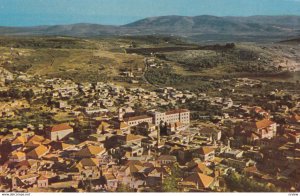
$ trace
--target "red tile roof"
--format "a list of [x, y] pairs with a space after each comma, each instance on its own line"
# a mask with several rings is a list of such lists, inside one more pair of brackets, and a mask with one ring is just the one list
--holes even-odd
[[274, 122], [268, 119], [264, 119], [264, 120], [259, 121], [255, 123], [256, 128], [259, 129], [265, 128], [270, 126], [270, 125], [274, 124]]
[[28, 160], [24, 160], [22, 161], [18, 163], [17, 162], [16, 168], [18, 168], [24, 166], [28, 167], [29, 169], [31, 167], [30, 162], [29, 164]]
[[211, 147], [202, 147], [199, 149], [199, 153], [203, 155], [209, 154], [210, 153], [214, 151], [215, 151], [215, 149]]
[[125, 136], [125, 140], [128, 141], [134, 141], [143, 139], [143, 137], [139, 135], [129, 134]]
[[142, 115], [140, 116], [136, 116], [125, 118], [124, 121], [126, 122], [139, 120], [153, 118], [150, 116], [146, 115]]
[[49, 150], [46, 146], [42, 145], [40, 145], [40, 146], [27, 153], [28, 158], [29, 157], [40, 158], [40, 157], [48, 152], [49, 152]]
[[90, 145], [92, 146], [88, 146], [82, 149], [76, 153], [76, 156], [81, 157], [89, 157], [96, 156], [96, 155], [104, 153], [106, 151], [105, 148], [103, 148], [99, 146]]
[[61, 124], [55, 125], [50, 128], [50, 132], [56, 132], [70, 129], [74, 129], [67, 123], [65, 123]]
[[193, 174], [185, 178], [184, 181], [191, 182], [192, 182], [199, 185], [200, 187], [207, 188], [213, 183], [214, 179], [214, 178], [211, 177], [200, 173], [196, 173], [198, 174]]
[[173, 110], [166, 112], [166, 115], [174, 114], [181, 113], [189, 112], [189, 110], [185, 109], [175, 109], [177, 110]]
[[119, 123], [119, 127], [117, 128], [121, 129], [125, 129], [129, 127], [130, 126], [126, 123], [122, 121], [122, 122]]
[[42, 175], [37, 179], [40, 181], [48, 180], [49, 179]]
[[291, 120], [295, 122], [296, 122], [300, 121], [300, 115], [299, 115], [295, 113], [291, 116]]
[[158, 157], [157, 160], [166, 160], [177, 161], [176, 156], [168, 155], [162, 155]]

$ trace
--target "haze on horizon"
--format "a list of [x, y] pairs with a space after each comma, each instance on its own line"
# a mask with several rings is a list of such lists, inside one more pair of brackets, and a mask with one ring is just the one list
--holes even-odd
[[299, 15], [300, 11], [300, 0], [151, 0], [153, 1], [145, 0], [76, 0], [0, 0], [0, 26], [25, 26], [48, 25], [68, 24], [79, 23], [90, 23], [112, 25], [121, 25], [136, 21], [147, 17], [173, 15], [191, 16], [204, 15], [227, 16], [240, 16], [263, 15]]

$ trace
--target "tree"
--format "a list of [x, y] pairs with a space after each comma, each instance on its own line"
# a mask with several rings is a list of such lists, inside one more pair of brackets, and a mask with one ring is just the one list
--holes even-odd
[[120, 183], [116, 190], [116, 192], [134, 192], [134, 190], [132, 188], [125, 184], [121, 183], [121, 185]]
[[241, 186], [240, 182], [239, 184], [240, 180], [237, 174], [235, 173], [230, 174], [229, 176], [225, 177], [226, 184], [228, 188], [230, 191], [234, 191], [241, 190]]
[[25, 97], [28, 102], [29, 100], [29, 103], [34, 96], [34, 93], [32, 89], [28, 90], [30, 91], [25, 91], [22, 93], [23, 97]]
[[15, 88], [11, 88], [10, 90], [9, 88], [8, 95], [12, 98], [18, 99], [22, 97], [21, 92], [20, 90]]
[[181, 169], [180, 168], [178, 163], [175, 163], [171, 168], [171, 174], [174, 175], [174, 176], [176, 179], [181, 178], [183, 177], [183, 173]]
[[178, 192], [177, 183], [178, 183], [174, 175], [171, 175], [163, 180], [162, 189], [163, 192]]
[[67, 192], [71, 193], [74, 192], [78, 192], [76, 188], [72, 187], [68, 188], [65, 188], [61, 191], [63, 192]]
[[164, 179], [163, 182], [162, 187], [162, 191], [167, 192], [177, 192], [179, 191], [177, 186], [179, 182], [183, 175], [183, 173], [181, 169], [180, 169], [178, 164], [179, 163], [175, 164], [171, 167], [171, 175]]
[[238, 174], [237, 173], [233, 173], [226, 177], [225, 178], [226, 184], [228, 188], [230, 191], [247, 192], [278, 192], [279, 190], [275, 187], [272, 185], [268, 185], [264, 183], [260, 183], [254, 180]]

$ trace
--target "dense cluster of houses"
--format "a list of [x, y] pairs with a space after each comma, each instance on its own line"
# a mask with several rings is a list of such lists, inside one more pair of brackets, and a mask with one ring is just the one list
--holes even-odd
[[[19, 99], [4, 103], [0, 105], [0, 118], [8, 120], [21, 116], [23, 111], [33, 108], [36, 100], [49, 100], [44, 102], [39, 101], [38, 110], [50, 112], [57, 122], [29, 124], [23, 127], [2, 127], [0, 138], [0, 191], [46, 192], [65, 191], [106, 191], [110, 192], [119, 191], [125, 187], [127, 191], [163, 191], [166, 183], [175, 176], [174, 168], [180, 171], [180, 175], [175, 177], [176, 183], [175, 190], [187, 192], [192, 191], [227, 191], [226, 177], [235, 172], [265, 184], [272, 184], [286, 191], [295, 190], [300, 190], [300, 130], [299, 101], [294, 107], [293, 113], [285, 113], [284, 119], [286, 123], [279, 123], [274, 120], [271, 112], [257, 106], [235, 105], [231, 98], [210, 97], [205, 94], [179, 90], [169, 87], [150, 91], [140, 88], [127, 88], [110, 83], [76, 83], [70, 80], [54, 79], [48, 79], [35, 85], [26, 82], [13, 84], [21, 90], [30, 89], [34, 94], [32, 100]], [[217, 122], [212, 123], [207, 120], [195, 120], [191, 119], [192, 110], [175, 108], [177, 105], [186, 103], [191, 100], [198, 101], [205, 100], [212, 105], [218, 105], [224, 113]], [[246, 85], [247, 80], [238, 79], [237, 86]], [[11, 86], [4, 84], [7, 89]]]

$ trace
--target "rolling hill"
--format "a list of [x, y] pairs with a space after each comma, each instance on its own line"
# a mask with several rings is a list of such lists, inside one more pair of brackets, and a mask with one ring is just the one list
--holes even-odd
[[279, 43], [284, 44], [290, 44], [299, 45], [300, 43], [300, 37], [296, 38], [287, 40], [280, 41]]
[[[150, 32], [163, 32], [178, 34], [177, 33], [187, 34], [208, 33], [218, 33], [222, 34], [227, 33], [234, 33], [238, 34], [260, 32], [274, 32], [278, 31], [278, 28], [272, 24], [251, 22], [246, 19], [248, 18], [236, 17], [220, 17], [204, 15], [202, 16], [191, 17], [173, 16], [158, 17], [152, 18], [147, 18], [124, 26], [129, 27], [137, 29], [144, 29]], [[300, 28], [300, 22], [299, 25]]]
[[27, 35], [40, 36], [50, 36], [54, 35], [63, 36], [86, 37], [109, 36], [122, 36], [151, 35], [155, 34], [181, 36], [191, 40], [200, 41], [210, 40], [214, 41], [277, 41], [291, 38], [300, 35], [300, 16], [261, 16], [239, 17], [221, 17], [205, 15], [200, 16], [191, 17], [183, 16], [166, 16], [146, 18], [132, 23], [121, 26], [114, 26], [82, 23], [78, 24], [47, 26], [25, 27], [0, 27], [0, 35], [21, 36]]

